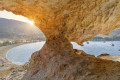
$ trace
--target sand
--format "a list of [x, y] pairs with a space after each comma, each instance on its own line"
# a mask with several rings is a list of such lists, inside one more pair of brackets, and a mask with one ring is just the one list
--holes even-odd
[[23, 66], [25, 65], [22, 66], [14, 64], [6, 59], [6, 55], [9, 50], [14, 47], [21, 45], [22, 44], [13, 44], [15, 45], [4, 46], [0, 47], [0, 80], [21, 80], [21, 79], [26, 71], [24, 67]]

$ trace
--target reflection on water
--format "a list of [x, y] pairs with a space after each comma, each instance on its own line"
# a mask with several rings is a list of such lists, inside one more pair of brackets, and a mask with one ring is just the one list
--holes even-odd
[[[104, 42], [96, 42], [91, 41], [83, 43], [83, 45], [81, 46], [74, 42], [70, 42], [73, 44], [73, 48], [76, 49], [82, 50], [89, 54], [92, 54], [96, 56], [100, 55], [102, 53], [107, 53], [111, 55], [118, 56], [120, 56], [120, 41], [114, 41], [110, 42], [112, 41]], [[16, 64], [20, 64], [20, 65], [24, 64], [29, 61], [30, 58], [33, 52], [34, 53], [36, 51], [40, 50], [44, 44], [46, 42], [39, 42], [35, 43], [32, 43], [23, 45], [13, 48], [10, 50], [9, 50], [7, 55], [6, 56], [9, 61], [11, 61]], [[115, 44], [114, 45], [114, 46], [111, 45]]]

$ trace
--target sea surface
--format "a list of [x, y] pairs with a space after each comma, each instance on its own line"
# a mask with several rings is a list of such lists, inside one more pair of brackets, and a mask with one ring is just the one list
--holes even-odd
[[[77, 43], [73, 42], [71, 42], [73, 46], [74, 49], [77, 49], [82, 50], [89, 54], [97, 56], [104, 53], [107, 53], [113, 56], [120, 56], [120, 41], [105, 41], [107, 42], [101, 41], [86, 41], [88, 42], [84, 42], [83, 45], [78, 45]], [[22, 65], [29, 61], [30, 58], [32, 54], [33, 53], [41, 49], [45, 43], [46, 42], [35, 42], [37, 43], [32, 43], [21, 45], [11, 49], [12, 50], [9, 50], [6, 56], [7, 59], [15, 64]]]

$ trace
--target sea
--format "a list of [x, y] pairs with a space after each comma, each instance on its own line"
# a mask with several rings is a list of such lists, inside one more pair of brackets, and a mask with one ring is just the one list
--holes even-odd
[[[95, 55], [97, 57], [98, 55], [106, 53], [111, 55], [114, 56], [120, 56], [120, 41], [86, 41], [88, 42], [84, 42], [83, 45], [78, 45], [77, 43], [73, 42], [71, 42], [73, 46], [74, 49], [82, 50], [88, 54]], [[13, 63], [18, 65], [22, 65], [26, 63], [30, 60], [32, 54], [37, 51], [41, 49], [45, 43], [45, 41], [40, 41], [42, 42], [31, 43], [18, 46], [11, 49], [7, 52], [6, 58]]]

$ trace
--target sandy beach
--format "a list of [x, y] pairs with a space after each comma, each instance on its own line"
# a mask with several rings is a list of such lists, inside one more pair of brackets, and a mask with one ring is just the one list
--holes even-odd
[[26, 71], [24, 67], [19, 65], [16, 65], [6, 59], [6, 55], [9, 50], [14, 47], [21, 45], [22, 44], [16, 44], [12, 45], [4, 46], [0, 47], [0, 80], [22, 80], [20, 79], [24, 76], [23, 75], [25, 72]]

